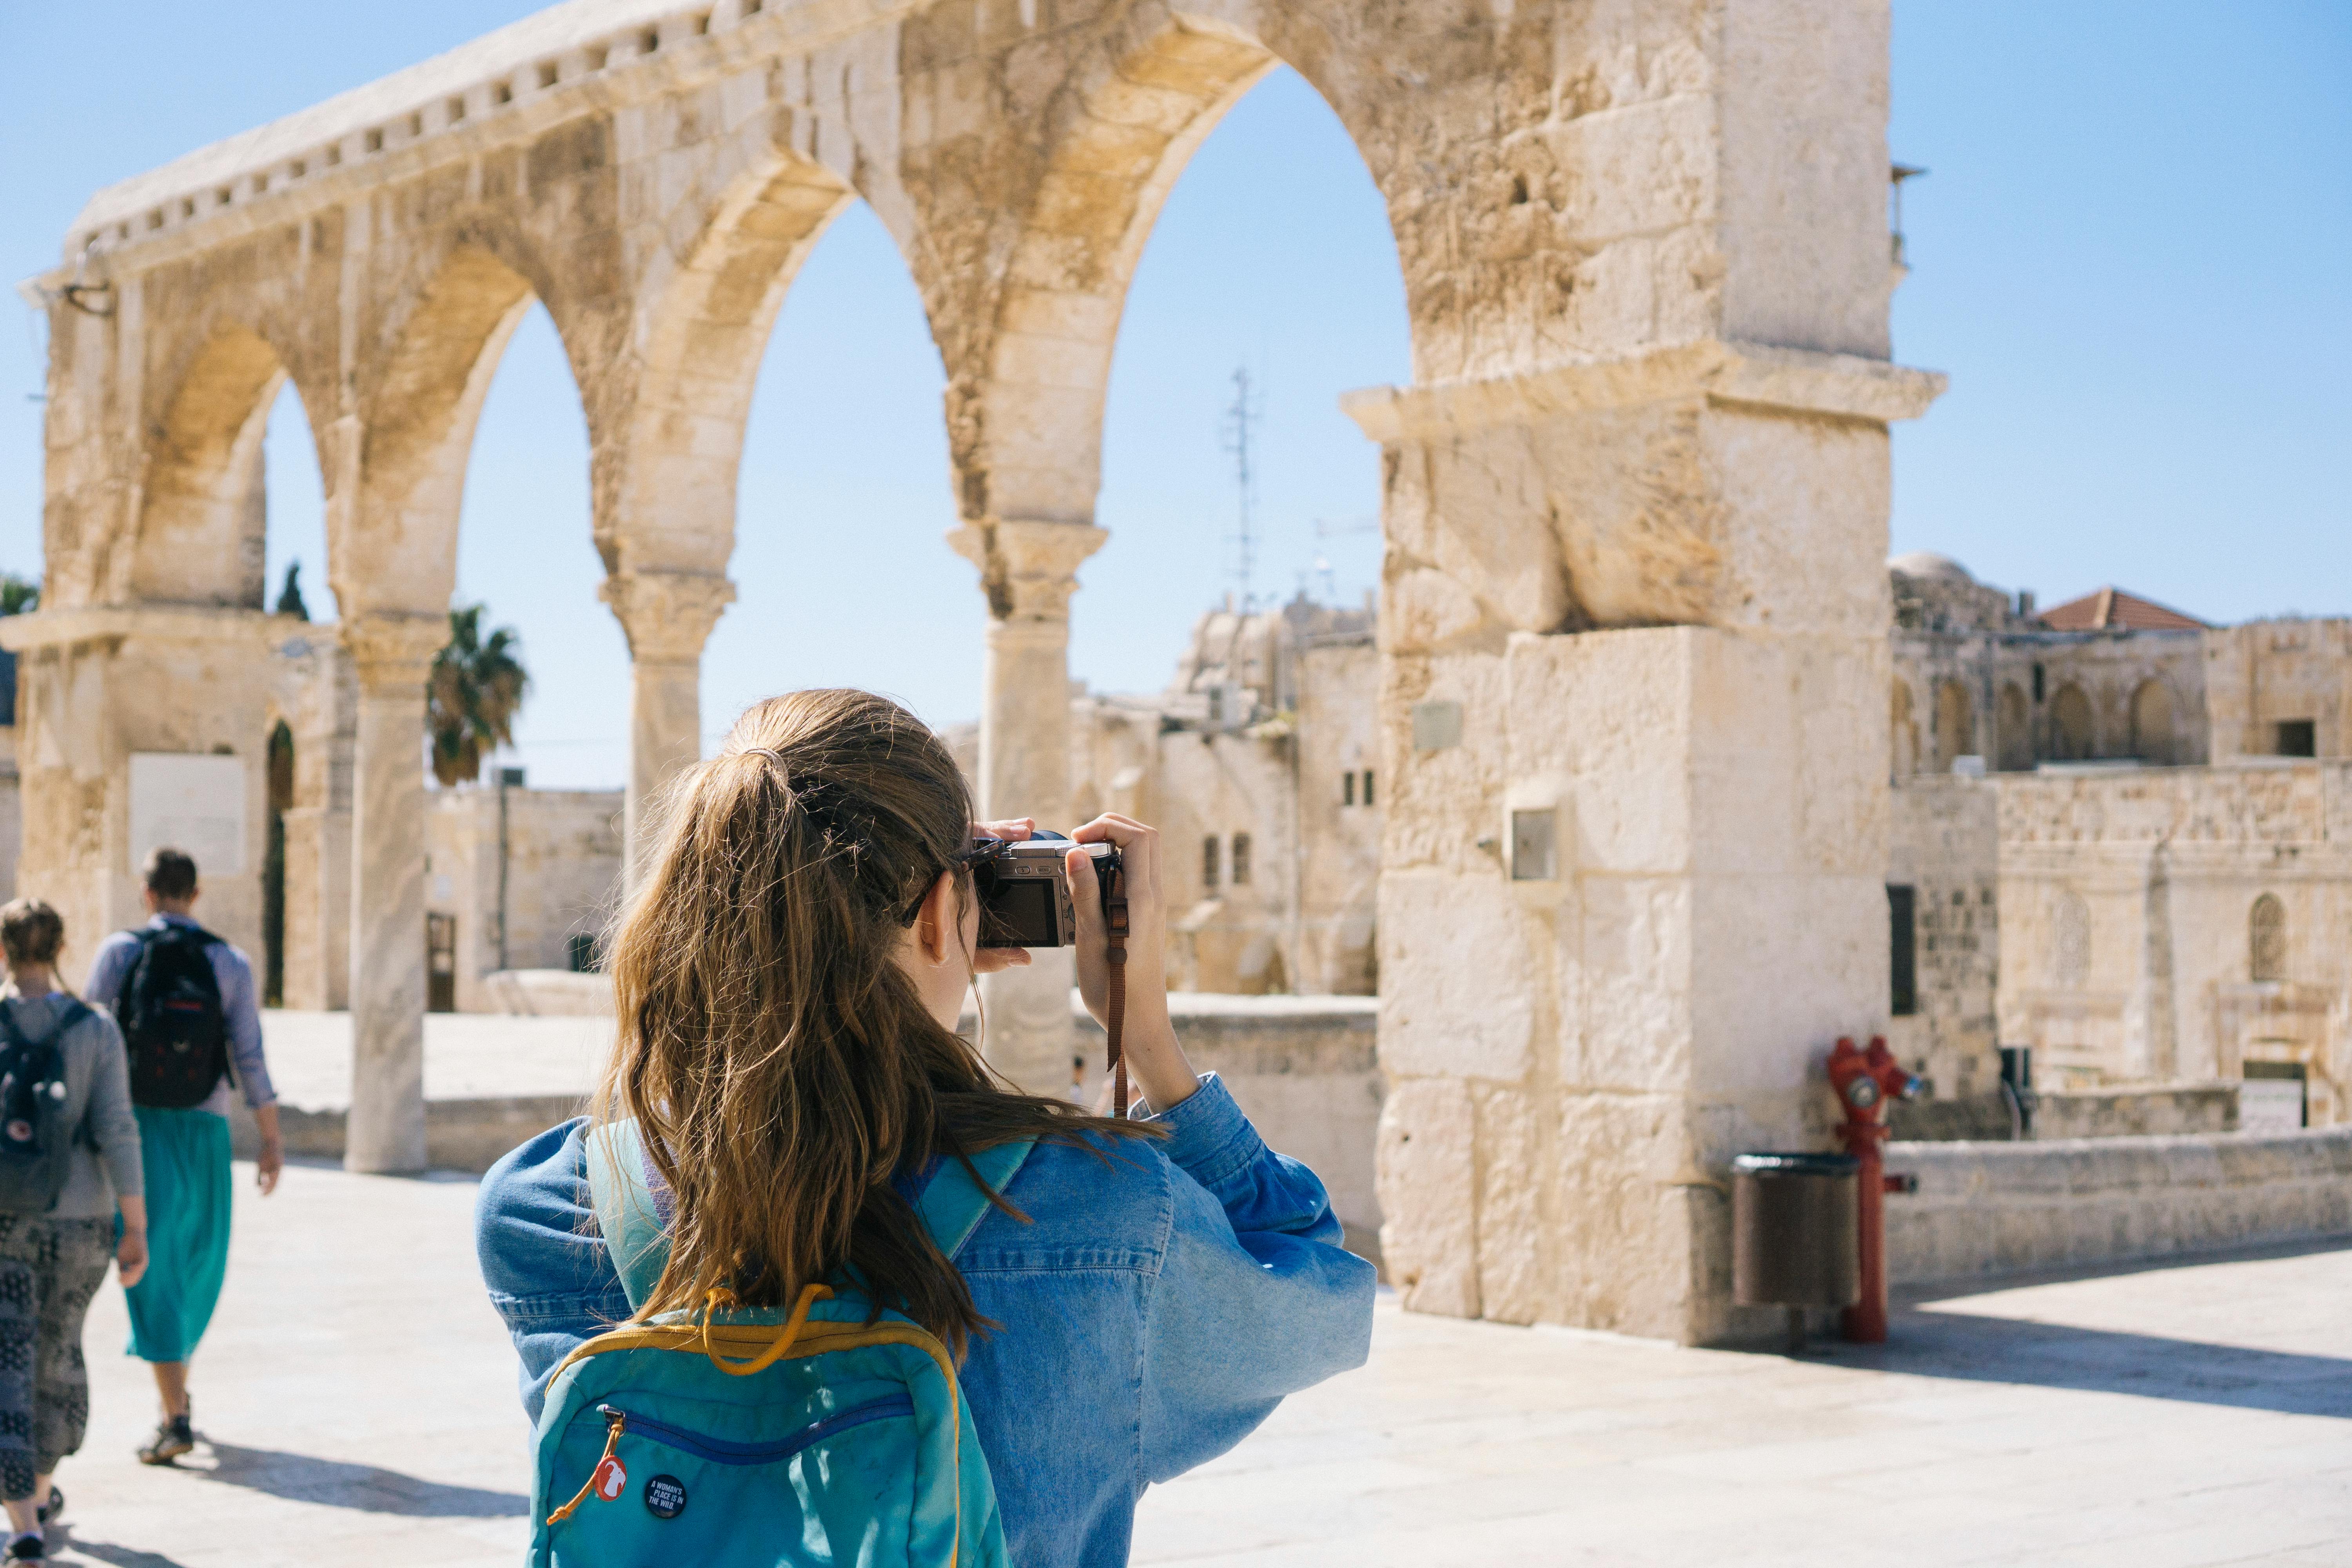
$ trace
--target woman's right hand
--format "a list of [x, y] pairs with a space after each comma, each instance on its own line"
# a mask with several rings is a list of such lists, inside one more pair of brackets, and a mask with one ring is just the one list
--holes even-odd
[[[1074, 831], [1076, 844], [1109, 843], [1118, 847], [1121, 862], [1121, 889], [1128, 902], [1129, 931], [1126, 942], [1123, 1047], [1130, 1078], [1158, 1112], [1188, 1099], [1200, 1084], [1175, 1036], [1168, 1009], [1166, 977], [1166, 923], [1160, 839], [1156, 829], [1119, 815], [1107, 814]], [[1076, 847], [1065, 858], [1076, 922], [1076, 970], [1082, 1001], [1099, 1024], [1106, 1022], [1108, 982], [1108, 935], [1100, 902], [1099, 882], [1091, 858]]]
[[145, 1230], [126, 1227], [119, 1239], [116, 1249], [116, 1259], [121, 1283], [127, 1289], [137, 1285], [147, 1270], [149, 1257]]

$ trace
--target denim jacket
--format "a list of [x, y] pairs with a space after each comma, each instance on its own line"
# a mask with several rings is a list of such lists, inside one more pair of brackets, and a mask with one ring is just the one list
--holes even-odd
[[[1227, 1451], [1265, 1420], [1283, 1395], [1362, 1363], [1368, 1353], [1375, 1278], [1371, 1265], [1344, 1251], [1323, 1185], [1305, 1165], [1271, 1152], [1213, 1074], [1192, 1097], [1153, 1120], [1171, 1132], [1165, 1141], [1118, 1140], [1108, 1163], [1084, 1149], [1040, 1144], [1003, 1194], [1031, 1223], [992, 1210], [955, 1257], [979, 1311], [1003, 1326], [972, 1342], [961, 1381], [993, 1478], [1011, 1560], [1030, 1568], [1109, 1568], [1127, 1563], [1134, 1510], [1144, 1489]], [[485, 1281], [520, 1354], [523, 1403], [535, 1421], [551, 1373], [571, 1349], [631, 1311], [587, 1207], [583, 1120], [543, 1133], [507, 1156], [483, 1180], [477, 1242]]]

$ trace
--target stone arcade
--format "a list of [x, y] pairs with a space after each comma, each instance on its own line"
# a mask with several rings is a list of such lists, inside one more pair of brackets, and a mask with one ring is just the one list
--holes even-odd
[[[758, 357], [796, 264], [844, 205], [866, 200], [899, 243], [944, 360], [959, 530], [991, 613], [978, 768], [988, 809], [1068, 815], [1066, 647], [1076, 569], [1093, 552], [1103, 395], [1124, 291], [1161, 200], [1218, 116], [1278, 60], [1297, 68], [1348, 126], [1388, 205], [1408, 298], [1415, 384], [1356, 394], [1347, 407], [1381, 449], [1387, 553], [1380, 617], [1381, 1196], [1389, 1264], [1413, 1308], [1701, 1340], [1731, 1331], [1722, 1161], [1804, 1133], [1808, 1061], [1885, 1018], [1887, 421], [1922, 413], [1941, 380], [1890, 363], [1886, 6], [1864, 0], [1517, 0], [1461, 5], [1157, 0], [573, 0], [437, 58], [99, 193], [51, 273], [44, 606], [5, 627], [24, 663], [25, 879], [91, 932], [135, 910], [134, 778], [162, 753], [224, 841], [259, 842], [273, 658], [300, 629], [262, 612], [260, 437], [273, 394], [290, 377], [308, 414], [328, 492], [329, 569], [353, 668], [351, 860], [317, 890], [352, 902], [349, 995], [357, 1045], [348, 1159], [369, 1172], [421, 1165], [426, 812], [420, 756], [425, 664], [443, 637], [471, 429], [503, 343], [534, 296], [562, 335], [591, 430], [593, 532], [634, 659], [628, 818], [698, 746], [698, 652], [727, 603], [738, 451]], [[1065, 972], [1047, 964], [994, 983], [992, 1048], [1008, 1072], [1044, 1086], [1065, 1075]], [[214, 915], [251, 942], [257, 902], [219, 878]]]

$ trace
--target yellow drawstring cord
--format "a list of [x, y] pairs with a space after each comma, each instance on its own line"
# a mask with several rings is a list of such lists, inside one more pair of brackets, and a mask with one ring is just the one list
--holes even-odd
[[548, 1518], [547, 1525], [551, 1527], [561, 1522], [572, 1515], [590, 1495], [605, 1463], [614, 1458], [626, 1418], [625, 1414], [615, 1411], [608, 1415], [608, 1438], [604, 1453], [596, 1466], [593, 1468], [589, 1479], [573, 1497]]
[[720, 1287], [708, 1291], [701, 1328], [703, 1352], [716, 1368], [731, 1375], [748, 1376], [768, 1369], [789, 1352], [805, 1322], [813, 1304], [819, 1300], [832, 1300], [834, 1291], [820, 1283], [804, 1287], [781, 1334], [755, 1358], [745, 1362], [730, 1361], [721, 1356], [710, 1342], [711, 1317], [715, 1311], [734, 1308], [737, 1300], [731, 1291]]

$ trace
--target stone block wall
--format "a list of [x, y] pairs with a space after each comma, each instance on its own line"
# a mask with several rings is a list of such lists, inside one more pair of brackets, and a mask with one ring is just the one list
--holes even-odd
[[1960, 1280], [1997, 1274], [2143, 1261], [2224, 1248], [2352, 1235], [2352, 1128], [2261, 1137], [2235, 1133], [2021, 1143], [1889, 1144], [1888, 1172], [1917, 1175], [1919, 1191], [1886, 1201], [1889, 1280], [1900, 1286]]
[[2282, 754], [2281, 724], [2305, 723], [2312, 727], [2313, 756], [2322, 759], [2352, 758], [2352, 618], [2312, 619], [2281, 618], [2209, 632], [2204, 636], [2205, 684], [2211, 708], [2214, 759]]
[[[457, 919], [457, 1007], [461, 1012], [507, 1012], [507, 1004], [485, 986], [485, 977], [499, 970], [562, 970], [570, 967], [570, 941], [579, 933], [601, 938], [613, 914], [620, 883], [623, 793], [464, 786], [434, 794], [426, 908]], [[500, 795], [504, 793], [505, 819], [501, 849]], [[503, 906], [499, 884], [502, 852], [505, 867]]]
[[1924, 774], [1896, 779], [1891, 800], [1887, 883], [1913, 889], [1916, 1011], [1888, 1020], [1889, 1046], [1907, 1066], [1932, 1082], [1936, 1097], [1965, 1099], [1987, 1090], [1999, 1076], [1995, 1018], [2000, 952], [1998, 795], [1993, 783], [1962, 776]]

